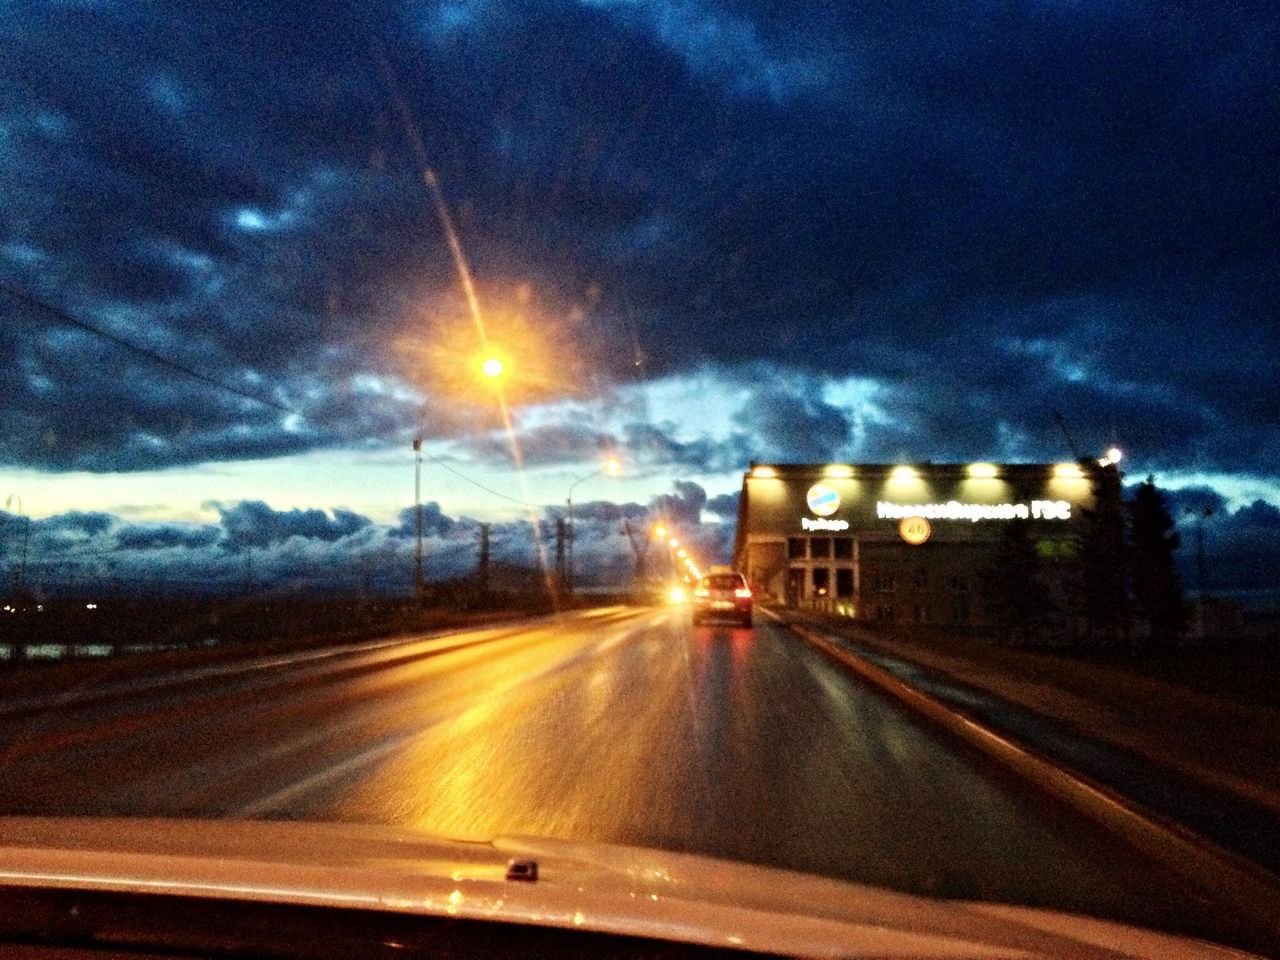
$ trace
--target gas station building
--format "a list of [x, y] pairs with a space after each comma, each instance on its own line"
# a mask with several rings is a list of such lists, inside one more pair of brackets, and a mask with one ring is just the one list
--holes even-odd
[[1087, 462], [1052, 464], [752, 464], [743, 481], [733, 562], [762, 602], [818, 609], [859, 619], [979, 627], [989, 622], [984, 595], [984, 573], [997, 561], [1003, 526], [1013, 519], [1026, 520], [1052, 600], [1062, 609], [1073, 583], [1082, 512], [1094, 506], [1095, 490], [1113, 486], [1095, 483], [1101, 472], [1115, 476], [1114, 466], [1096, 467]]

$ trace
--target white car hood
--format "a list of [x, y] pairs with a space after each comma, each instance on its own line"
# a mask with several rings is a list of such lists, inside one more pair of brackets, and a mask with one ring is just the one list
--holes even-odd
[[[1067, 914], [995, 904], [933, 900], [815, 876], [650, 849], [517, 837], [482, 843], [451, 841], [404, 829], [315, 823], [122, 819], [0, 818], [0, 885], [143, 892], [318, 905], [495, 920], [589, 930], [808, 957], [907, 958], [1131, 958], [1205, 960], [1249, 955], [1196, 941]], [[511, 858], [530, 858], [539, 864], [535, 883], [505, 879]]]

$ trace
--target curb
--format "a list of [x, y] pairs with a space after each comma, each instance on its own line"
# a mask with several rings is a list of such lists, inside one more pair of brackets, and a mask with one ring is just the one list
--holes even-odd
[[1222, 847], [1198, 833], [1130, 799], [1082, 773], [1048, 759], [1039, 752], [989, 728], [964, 712], [910, 686], [894, 675], [834, 643], [813, 628], [784, 622], [786, 629], [851, 670], [862, 679], [1013, 770], [1027, 780], [1123, 838], [1135, 848], [1161, 862], [1195, 884], [1210, 889], [1247, 914], [1256, 918], [1262, 930], [1280, 942], [1280, 878], [1252, 861]]

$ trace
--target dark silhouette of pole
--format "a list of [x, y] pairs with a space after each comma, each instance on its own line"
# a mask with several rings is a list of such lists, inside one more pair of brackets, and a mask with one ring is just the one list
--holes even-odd
[[424, 592], [424, 581], [423, 564], [424, 548], [423, 544], [424, 522], [421, 498], [422, 439], [420, 436], [413, 439], [413, 450], [415, 454], [415, 477], [414, 481], [415, 503], [415, 525], [416, 535], [414, 581], [414, 593], [416, 598], [421, 599]]
[[480, 523], [479, 557], [477, 571], [477, 580], [479, 592], [483, 596], [488, 594], [489, 586], [490, 560], [490, 523]]
[[557, 585], [562, 590], [567, 588], [566, 549], [567, 530], [565, 518], [557, 518], [555, 522], [555, 565]]
[[25, 593], [25, 581], [29, 542], [30, 524], [30, 519], [25, 513], [21, 496], [17, 494], [10, 494], [5, 500], [5, 510], [8, 511], [16, 499], [18, 507], [18, 515], [23, 521], [22, 543], [19, 554], [19, 562], [14, 584], [15, 593], [20, 597]]
[[1201, 508], [1187, 507], [1184, 513], [1196, 516], [1196, 558], [1197, 580], [1197, 595], [1199, 599], [1203, 599], [1206, 591], [1207, 577], [1207, 568], [1204, 539], [1204, 521], [1214, 514], [1213, 506], [1205, 506]]

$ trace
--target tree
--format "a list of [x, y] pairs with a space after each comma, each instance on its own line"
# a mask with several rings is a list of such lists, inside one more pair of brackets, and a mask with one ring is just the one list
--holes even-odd
[[1129, 506], [1130, 517], [1133, 597], [1137, 613], [1145, 623], [1150, 641], [1156, 645], [1170, 645], [1176, 640], [1185, 625], [1188, 613], [1181, 584], [1176, 571], [1174, 553], [1180, 544], [1180, 536], [1152, 476], [1148, 476], [1147, 480], [1138, 487]]
[[984, 576], [989, 586], [988, 600], [989, 610], [998, 641], [1013, 644], [1035, 643], [1043, 640], [1053, 606], [1049, 590], [1040, 577], [1041, 561], [1026, 520], [1011, 520], [1003, 526], [1001, 539], [991, 565]]

